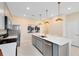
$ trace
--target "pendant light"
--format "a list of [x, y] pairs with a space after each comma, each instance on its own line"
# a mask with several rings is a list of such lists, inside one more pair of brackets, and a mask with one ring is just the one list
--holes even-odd
[[39, 14], [40, 18], [41, 21], [42, 14]]
[[[48, 9], [45, 10], [46, 13], [45, 14], [47, 19], [48, 15]], [[48, 21], [44, 21], [44, 24], [50, 23]]]
[[60, 15], [60, 6], [61, 2], [56, 3], [58, 4], [58, 13], [56, 21], [62, 21], [63, 20]]
[[44, 10], [46, 11], [46, 18], [48, 15], [48, 9]]
[[[39, 16], [40, 20], [41, 20], [42, 14], [39, 14]], [[41, 21], [40, 23], [38, 23], [38, 25], [42, 25]]]

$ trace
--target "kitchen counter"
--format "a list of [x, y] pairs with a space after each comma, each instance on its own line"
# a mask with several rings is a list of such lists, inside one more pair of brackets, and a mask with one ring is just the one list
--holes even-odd
[[6, 44], [14, 42], [17, 42], [17, 38], [19, 38], [15, 35], [16, 36], [9, 36], [5, 38], [0, 39], [0, 46], [2, 44]]
[[0, 40], [0, 48], [2, 51], [4, 56], [16, 56], [17, 54], [17, 36], [9, 36]]
[[0, 35], [3, 35], [7, 33], [7, 31], [2, 29], [0, 29]]
[[34, 33], [36, 34], [32, 34], [43, 39], [53, 43], [57, 44], [61, 46], [67, 43], [71, 43], [71, 41], [67, 39], [68, 38], [54, 36], [50, 35], [46, 35], [46, 37], [40, 37], [44, 34]]
[[48, 56], [70, 56], [71, 54], [71, 41], [69, 39], [62, 37], [55, 36], [49, 35], [44, 36], [44, 34], [34, 33], [36, 34], [32, 34], [32, 42], [33, 46], [34, 46], [43, 54], [41, 55]]
[[[16, 32], [18, 31], [14, 31], [10, 30], [12, 31], [8, 30], [9, 31], [5, 30], [0, 30], [0, 49], [1, 49], [4, 56], [17, 56], [17, 51], [18, 41], [17, 40], [19, 39], [19, 35], [21, 35]], [[8, 35], [5, 37], [4, 37], [6, 34]], [[9, 33], [7, 33], [7, 32], [8, 32]]]
[[9, 39], [14, 38], [18, 38], [18, 36], [16, 35], [12, 35], [14, 36], [9, 36], [3, 39]]

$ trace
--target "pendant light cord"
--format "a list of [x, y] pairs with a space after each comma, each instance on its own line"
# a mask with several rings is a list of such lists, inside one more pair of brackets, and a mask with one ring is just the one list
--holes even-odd
[[46, 18], [48, 15], [48, 10], [46, 8]]
[[57, 17], [56, 21], [62, 21], [62, 18], [60, 18], [60, 3], [62, 2], [58, 2], [58, 19]]
[[60, 16], [60, 3], [62, 2], [58, 2], [58, 16]]
[[41, 21], [42, 14], [39, 14], [40, 18]]

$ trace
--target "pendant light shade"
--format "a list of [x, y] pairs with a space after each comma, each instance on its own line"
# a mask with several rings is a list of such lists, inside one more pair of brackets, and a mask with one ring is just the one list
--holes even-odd
[[60, 17], [59, 17], [55, 20], [57, 21], [61, 21], [64, 20]]
[[60, 15], [60, 6], [61, 2], [56, 3], [58, 4], [58, 16], [57, 14], [58, 18], [57, 16], [56, 21], [62, 21], [63, 20]]

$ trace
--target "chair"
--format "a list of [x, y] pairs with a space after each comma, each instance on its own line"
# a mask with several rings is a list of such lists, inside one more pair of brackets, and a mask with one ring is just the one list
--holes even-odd
[[0, 48], [0, 56], [3, 56], [2, 50]]

